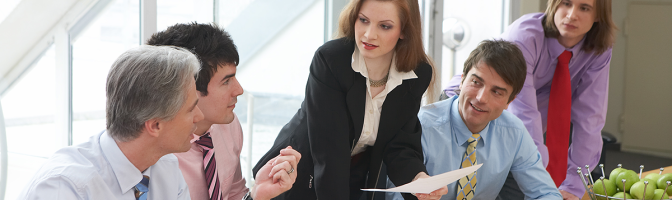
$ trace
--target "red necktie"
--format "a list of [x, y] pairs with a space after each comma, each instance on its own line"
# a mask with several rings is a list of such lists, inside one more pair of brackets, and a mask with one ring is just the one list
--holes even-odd
[[555, 71], [552, 82], [549, 100], [547, 122], [546, 143], [549, 153], [549, 163], [546, 169], [549, 173], [558, 188], [566, 177], [568, 165], [567, 166], [570, 128], [571, 110], [571, 84], [568, 65], [573, 53], [569, 51], [564, 51], [558, 58], [558, 62]]

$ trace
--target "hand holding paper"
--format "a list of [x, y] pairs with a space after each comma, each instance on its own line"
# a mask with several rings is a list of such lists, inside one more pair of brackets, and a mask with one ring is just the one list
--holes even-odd
[[440, 188], [458, 180], [463, 177], [479, 169], [482, 165], [482, 163], [477, 165], [456, 170], [433, 176], [429, 178], [420, 179], [394, 188], [384, 189], [361, 189], [364, 191], [389, 192], [416, 193], [422, 193], [427, 194], [432, 192]]

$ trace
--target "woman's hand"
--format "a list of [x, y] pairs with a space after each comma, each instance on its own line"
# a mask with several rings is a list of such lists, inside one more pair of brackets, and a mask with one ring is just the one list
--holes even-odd
[[[417, 193], [413, 194], [420, 200], [438, 200], [444, 195], [448, 193], [447, 185], [442, 187], [428, 194], [423, 194]], [[421, 172], [416, 175], [416, 176], [413, 180], [413, 181], [424, 178], [428, 178], [431, 177], [424, 172]]]

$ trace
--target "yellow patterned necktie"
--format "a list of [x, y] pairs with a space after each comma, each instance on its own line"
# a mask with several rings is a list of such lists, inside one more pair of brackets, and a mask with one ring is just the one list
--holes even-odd
[[[474, 196], [474, 191], [477, 183], [476, 176], [476, 171], [466, 176], [461, 178], [458, 183], [457, 194], [457, 200], [471, 200]], [[464, 155], [462, 163], [460, 168], [470, 167], [477, 164], [476, 155], [475, 149], [479, 139], [480, 139], [480, 134], [473, 134], [468, 140], [468, 146]]]

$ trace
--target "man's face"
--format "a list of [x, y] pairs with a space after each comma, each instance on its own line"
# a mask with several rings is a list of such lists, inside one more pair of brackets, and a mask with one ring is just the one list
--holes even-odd
[[459, 108], [459, 113], [466, 125], [472, 133], [477, 133], [484, 129], [487, 124], [500, 116], [503, 110], [507, 108], [510, 102], [508, 101], [513, 88], [504, 81], [495, 70], [483, 62], [479, 62], [477, 65], [471, 68], [467, 75], [463, 75], [463, 79], [460, 85], [461, 92], [458, 98]]
[[232, 122], [234, 118], [233, 110], [237, 101], [237, 97], [243, 93], [243, 89], [235, 77], [236, 71], [236, 66], [231, 64], [224, 65], [220, 65], [217, 70], [213, 75], [210, 80], [207, 87], [208, 95], [204, 97], [199, 91], [199, 101], [198, 106], [202, 109], [204, 116], [204, 122], [207, 122], [211, 124], [228, 124]]
[[560, 34], [561, 39], [578, 41], [582, 39], [587, 32], [591, 29], [594, 22], [597, 22], [595, 6], [595, 0], [563, 0], [558, 7], [555, 14], [554, 19], [555, 24]]
[[164, 130], [160, 135], [162, 138], [162, 149], [166, 149], [168, 152], [175, 153], [188, 151], [191, 145], [190, 141], [194, 138], [193, 134], [196, 128], [196, 123], [203, 120], [203, 114], [197, 105], [198, 99], [197, 92], [195, 88], [195, 82], [192, 78], [190, 85], [184, 90], [187, 90], [187, 99], [173, 119], [163, 122]]

